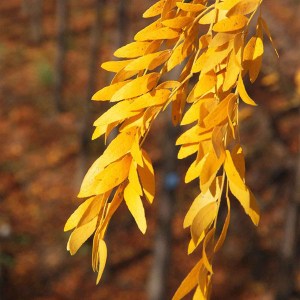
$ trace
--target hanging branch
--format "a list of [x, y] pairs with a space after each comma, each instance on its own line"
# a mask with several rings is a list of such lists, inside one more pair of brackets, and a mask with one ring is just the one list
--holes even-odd
[[[172, 121], [174, 125], [189, 126], [177, 140], [176, 145], [181, 146], [177, 157], [181, 159], [194, 155], [194, 160], [188, 169], [185, 178], [186, 184], [194, 180], [199, 180], [199, 194], [191, 204], [183, 223], [184, 228], [190, 228], [191, 238], [188, 248], [188, 253], [199, 251], [199, 261], [184, 280], [172, 299], [181, 299], [190, 292], [194, 291], [194, 299], [209, 299], [213, 272], [213, 258], [224, 242], [230, 220], [230, 204], [233, 197], [237, 199], [254, 224], [259, 225], [259, 210], [254, 196], [245, 183], [245, 168], [244, 155], [240, 142], [238, 108], [241, 101], [249, 105], [256, 105], [245, 89], [244, 81], [247, 75], [252, 83], [256, 80], [260, 70], [264, 51], [263, 38], [264, 33], [272, 40], [267, 25], [261, 15], [261, 0], [235, 0], [215, 1], [195, 0], [191, 1], [159, 0], [143, 14], [144, 18], [156, 17], [155, 21], [135, 35], [135, 41], [118, 49], [114, 55], [121, 60], [102, 63], [102, 68], [115, 74], [111, 84], [95, 93], [92, 99], [96, 101], [108, 101], [115, 104], [94, 122], [95, 129], [93, 139], [104, 135], [106, 140], [112, 130], [117, 127], [119, 133], [107, 147], [103, 154], [95, 161], [85, 176], [78, 197], [87, 198], [72, 215], [66, 223], [65, 230], [74, 230], [69, 238], [68, 249], [74, 255], [80, 247], [94, 233], [92, 268], [98, 272], [97, 282], [99, 282], [106, 262], [107, 252], [105, 234], [109, 221], [121, 203], [125, 202], [143, 235], [147, 229], [143, 200], [153, 203], [155, 188], [154, 172], [151, 161], [143, 146], [151, 127], [157, 116], [170, 105], [172, 109]], [[177, 81], [164, 81], [162, 76], [176, 67], [182, 67]], [[218, 218], [220, 205], [222, 201], [226, 202], [228, 211], [223, 225]], [[257, 26], [255, 32], [252, 36], [249, 29], [252, 22]], [[221, 226], [221, 233], [217, 236], [216, 227]], [[194, 85], [190, 84], [191, 79], [197, 79]], [[184, 113], [187, 103], [189, 107]]]

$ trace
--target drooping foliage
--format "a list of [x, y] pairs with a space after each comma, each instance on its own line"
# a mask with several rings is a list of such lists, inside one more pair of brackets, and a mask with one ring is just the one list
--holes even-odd
[[[74, 255], [84, 242], [93, 234], [92, 265], [94, 270], [98, 272], [97, 284], [101, 278], [107, 258], [107, 250], [105, 241], [105, 233], [110, 220], [120, 205], [124, 201], [142, 233], [146, 232], [147, 226], [143, 201], [147, 201], [151, 204], [154, 198], [155, 188], [154, 172], [151, 161], [143, 145], [151, 127], [158, 115], [171, 105], [173, 124], [182, 126], [186, 129], [177, 140], [176, 145], [180, 146], [178, 158], [195, 157], [184, 177], [186, 184], [196, 179], [199, 183], [199, 193], [192, 203], [183, 222], [183, 226], [190, 229], [191, 239], [188, 248], [188, 254], [198, 249], [200, 254], [199, 261], [184, 280], [172, 299], [181, 299], [193, 290], [195, 299], [209, 299], [213, 272], [212, 259], [224, 242], [230, 221], [230, 201], [235, 197], [256, 226], [259, 222], [259, 209], [253, 194], [245, 183], [245, 162], [239, 134], [239, 105], [241, 101], [248, 105], [256, 105], [246, 91], [244, 80], [248, 78], [252, 84], [257, 78], [260, 71], [264, 49], [263, 38], [265, 34], [273, 43], [268, 27], [261, 14], [262, 0], [195, 0], [191, 1], [159, 0], [144, 13], [142, 17], [155, 19], [151, 24], [138, 32], [134, 37], [135, 41], [118, 49], [114, 54], [119, 60], [109, 61], [102, 64], [102, 68], [115, 74], [111, 84], [95, 93], [92, 100], [97, 101], [108, 101], [114, 105], [94, 122], [95, 130], [92, 138], [96, 139], [104, 135], [105, 141], [114, 128], [119, 132], [104, 152], [94, 163], [88, 171], [83, 181], [79, 194], [79, 198], [87, 198], [70, 217], [65, 226], [65, 230], [73, 230], [66, 247]], [[219, 224], [218, 217], [222, 200], [227, 204], [227, 215], [223, 224]], [[180, 68], [179, 77], [174, 80], [165, 80], [163, 76], [175, 68]], [[254, 30], [249, 30], [252, 22]]]

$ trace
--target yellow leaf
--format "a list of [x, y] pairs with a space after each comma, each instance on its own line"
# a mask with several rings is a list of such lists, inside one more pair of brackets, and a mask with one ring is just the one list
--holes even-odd
[[162, 83], [157, 86], [157, 89], [174, 89], [178, 87], [179, 87], [180, 83], [179, 81], [174, 81], [170, 80], [172, 81], [166, 81]]
[[195, 245], [198, 241], [203, 232], [207, 230], [209, 228], [216, 217], [217, 211], [217, 207], [218, 209], [216, 202], [211, 202], [205, 206], [200, 209], [194, 219], [191, 225], [191, 235]]
[[279, 55], [276, 48], [273, 40], [269, 29], [267, 24], [263, 18], [259, 17], [259, 22], [261, 25], [264, 31], [267, 35], [269, 39], [271, 42], [273, 48], [278, 58], [279, 56]]
[[145, 234], [147, 227], [144, 208], [143, 205], [142, 201], [140, 197], [133, 187], [131, 183], [130, 183], [125, 187], [124, 194], [124, 199], [126, 203], [128, 208], [135, 220], [138, 226], [138, 227], [143, 234]]
[[217, 82], [217, 78], [215, 73], [214, 72], [211, 72], [207, 73], [201, 73], [199, 80], [195, 88], [195, 90], [194, 94], [196, 98], [200, 97], [211, 90], [216, 84]]
[[202, 292], [199, 287], [197, 287], [194, 294], [193, 299], [194, 300], [207, 300], [207, 296], [206, 298], [202, 293]]
[[139, 57], [144, 55], [151, 42], [132, 42], [120, 48], [114, 52], [114, 56], [121, 58], [134, 58]]
[[233, 15], [246, 15], [253, 12], [255, 10], [256, 10], [259, 4], [260, 0], [242, 0], [237, 3], [228, 11], [227, 16], [229, 17]]
[[187, 125], [192, 123], [198, 120], [200, 116], [200, 107], [202, 103], [201, 101], [196, 101], [198, 102], [194, 102], [191, 106], [186, 112], [181, 122], [181, 125]]
[[244, 60], [250, 60], [250, 61], [254, 60], [259, 57], [263, 55], [264, 49], [263, 43], [261, 38], [259, 37], [252, 37], [248, 42], [244, 50]]
[[199, 23], [199, 24], [204, 25], [205, 25], [209, 24], [214, 23], [215, 19], [217, 14], [216, 15], [216, 11], [217, 10], [213, 9], [208, 12], [204, 14], [204, 16], [200, 18]]
[[155, 89], [150, 92], [143, 95], [139, 97], [134, 99], [131, 104], [131, 111], [135, 111], [143, 109], [151, 106], [160, 105], [164, 105], [165, 103], [168, 99], [171, 93], [169, 90], [165, 89]]
[[78, 197], [81, 198], [89, 197], [96, 194], [96, 189], [100, 181], [96, 180], [96, 176], [101, 173], [106, 166], [115, 161], [119, 159], [129, 152], [132, 146], [135, 136], [136, 128], [121, 133], [109, 144], [107, 148], [102, 155], [93, 164], [86, 174], [83, 180]]
[[260, 71], [261, 66], [262, 62], [262, 57], [264, 50], [264, 48], [262, 40], [260, 37], [252, 37], [249, 41], [245, 47], [243, 56], [244, 60], [245, 70], [249, 69], [249, 73], [250, 81], [253, 83], [257, 78]]
[[105, 266], [107, 258], [107, 249], [106, 244], [104, 240], [100, 239], [99, 242], [98, 250], [99, 262], [98, 274], [96, 282], [97, 285], [101, 279]]
[[154, 198], [155, 192], [155, 181], [154, 172], [150, 158], [144, 150], [143, 153], [143, 162], [144, 162], [143, 166], [138, 165], [138, 167], [137, 167], [141, 185], [143, 189], [146, 198], [150, 204], [152, 203]]
[[206, 159], [200, 175], [200, 184], [201, 190], [204, 194], [206, 192], [211, 184], [214, 180], [218, 171], [224, 162], [225, 156], [224, 154], [219, 157], [216, 156], [215, 151], [211, 150], [208, 154], [207, 159]]
[[136, 41], [143, 41], [156, 40], [173, 39], [178, 37], [180, 33], [177, 31], [167, 27], [162, 27], [162, 25], [160, 22], [154, 25], [153, 24], [153, 23], [139, 32], [134, 37]]
[[132, 160], [130, 155], [126, 155], [121, 159], [114, 162], [108, 165], [101, 173], [96, 176], [96, 180], [98, 180], [98, 183], [96, 187], [96, 192], [97, 194], [101, 194], [113, 189], [113, 188], [117, 186], [127, 179], [130, 165]]
[[97, 217], [96, 216], [93, 220], [86, 224], [82, 226], [75, 229], [70, 236], [69, 241], [68, 239], [67, 250], [69, 250], [72, 256], [73, 255], [74, 255], [82, 245], [94, 232], [96, 228], [97, 221]]
[[[212, 137], [212, 142], [213, 148], [218, 158], [223, 154], [224, 154], [225, 149], [224, 144], [224, 131], [226, 131], [226, 127], [224, 126], [216, 126], [213, 128]], [[226, 114], [226, 118], [227, 120], [227, 116]], [[226, 112], [227, 114], [227, 109]]]
[[257, 105], [249, 96], [245, 88], [243, 80], [240, 74], [238, 81], [237, 88], [237, 90], [242, 100], [247, 104], [255, 106]]
[[139, 70], [143, 70], [145, 69], [152, 70], [162, 64], [169, 58], [171, 54], [170, 50], [165, 50], [163, 51], [162, 51], [145, 55], [134, 60], [126, 66], [124, 70], [128, 71]]
[[80, 227], [88, 223], [95, 217], [99, 215], [103, 209], [104, 206], [107, 199], [110, 195], [110, 193], [106, 193], [106, 194], [98, 196], [96, 196], [94, 201], [90, 204], [82, 216], [79, 220], [77, 227]]
[[221, 233], [215, 245], [214, 250], [215, 254], [221, 248], [225, 240], [227, 233], [230, 221], [230, 201], [228, 197], [228, 196], [226, 197], [227, 203], [227, 213], [225, 221], [223, 226], [222, 229]]
[[234, 102], [238, 99], [237, 98], [235, 94], [229, 94], [226, 98], [221, 101], [208, 115], [209, 116], [205, 117], [203, 121], [205, 125], [205, 128], [208, 129], [212, 128], [223, 123], [226, 121], [228, 116], [227, 113], [228, 106], [230, 102]]
[[[225, 171], [227, 176], [229, 180], [239, 187], [241, 188], [239, 189], [247, 190], [247, 188], [244, 182], [244, 179], [240, 176], [243, 175], [238, 172], [236, 167], [235, 164], [237, 164], [241, 167], [244, 163], [243, 158], [242, 156], [237, 154], [237, 152], [232, 158], [232, 156], [229, 150], [226, 150], [226, 159], [224, 165]], [[235, 150], [238, 148], [234, 148], [233, 152], [236, 152]]]
[[193, 154], [198, 151], [199, 145], [198, 143], [193, 143], [195, 144], [188, 144], [182, 145], [178, 153], [178, 159], [182, 159], [187, 157]]
[[187, 56], [188, 55], [188, 51], [183, 51], [183, 49], [184, 43], [182, 43], [177, 47], [176, 47], [169, 59], [167, 63], [167, 71], [169, 71], [173, 69], [176, 66], [182, 63]]
[[251, 191], [249, 189], [245, 190], [240, 188], [233, 183], [233, 182], [229, 181], [229, 186], [230, 190], [240, 203], [244, 209], [246, 213], [247, 214], [248, 214], [252, 221], [257, 227], [259, 222], [260, 216], [259, 208], [258, 206], [255, 198]]
[[73, 213], [69, 218], [66, 223], [64, 229], [64, 231], [68, 231], [76, 227], [85, 212], [91, 204], [95, 199], [97, 197], [91, 197], [82, 203]]
[[228, 63], [226, 69], [225, 79], [223, 85], [223, 91], [228, 91], [233, 88], [236, 83], [237, 79], [238, 76], [241, 70], [240, 66], [236, 63], [235, 53], [233, 50], [230, 55]]
[[251, 83], [255, 82], [260, 72], [262, 64], [262, 60], [263, 58], [264, 57], [260, 56], [250, 63], [249, 70], [249, 76]]
[[182, 85], [175, 95], [175, 98], [172, 103], [172, 122], [175, 127], [181, 120], [183, 112], [185, 107], [186, 99], [186, 95], [187, 85]]
[[207, 8], [205, 7], [207, 6], [205, 6], [201, 4], [184, 3], [182, 2], [176, 2], [176, 6], [182, 10], [188, 12], [199, 12]]
[[103, 135], [106, 131], [107, 129], [107, 125], [99, 125], [101, 126], [96, 126], [96, 127], [92, 135], [92, 140], [94, 140], [98, 138]]
[[[257, 205], [256, 201], [252, 193], [247, 187], [244, 182], [241, 176], [244, 171], [244, 162], [241, 156], [240, 148], [234, 148], [235, 156], [232, 157], [230, 152], [226, 149], [226, 158], [224, 166], [226, 174], [228, 178], [229, 182], [229, 186], [232, 193], [239, 201], [243, 207], [246, 213], [248, 214], [255, 225], [258, 225], [259, 219], [259, 209]], [[236, 167], [236, 163], [239, 167], [240, 173]], [[233, 161], [233, 157], [235, 158], [235, 161]]]
[[142, 151], [139, 144], [139, 138], [137, 135], [132, 145], [131, 152], [130, 150], [133, 159], [138, 165], [143, 167], [144, 163], [143, 162]]
[[[207, 234], [205, 238], [203, 243], [202, 254], [203, 260], [203, 264], [207, 270], [210, 274], [214, 274], [213, 273], [212, 265], [210, 261], [211, 257], [208, 257], [207, 250], [208, 252], [208, 245], [210, 241], [211, 241], [214, 236], [215, 232], [215, 228], [212, 228]], [[210, 256], [212, 256], [211, 254]]]
[[92, 96], [92, 100], [100, 101], [104, 101], [111, 100], [112, 96], [122, 87], [131, 81], [132, 80], [126, 80], [128, 81], [124, 81], [109, 85], [110, 86], [105, 87], [97, 92]]
[[216, 197], [213, 196], [209, 190], [205, 193], [201, 193], [195, 198], [186, 215], [184, 219], [183, 227], [186, 228], [190, 226], [198, 213], [202, 208], [209, 204], [213, 202], [216, 202]]
[[226, 18], [220, 21], [213, 26], [213, 30], [216, 32], [232, 32], [237, 31], [242, 29], [247, 25], [248, 19], [248, 18], [242, 15], [235, 15], [228, 18]]
[[219, 2], [216, 6], [218, 9], [223, 10], [229, 10], [239, 2], [242, 0], [226, 0], [222, 2]]
[[103, 114], [95, 121], [93, 125], [96, 126], [102, 126], [106, 125], [106, 126], [113, 123], [122, 121], [127, 118], [131, 117], [139, 113], [137, 112], [131, 111], [131, 102], [127, 101], [121, 101], [113, 106]]
[[119, 186], [116, 191], [112, 200], [108, 205], [108, 206], [107, 210], [100, 227], [101, 230], [105, 229], [108, 223], [117, 209], [119, 207], [123, 200], [123, 196], [125, 185], [124, 183], [120, 185]]
[[210, 44], [212, 39], [212, 37], [211, 33], [206, 34], [202, 35], [199, 39], [199, 49], [203, 49], [207, 48]]
[[225, 44], [234, 39], [235, 35], [236, 34], [227, 33], [219, 32], [221, 33], [217, 33], [213, 38], [210, 44], [209, 45], [210, 48], [214, 48], [219, 47]]
[[195, 143], [205, 140], [212, 138], [211, 137], [211, 131], [206, 131], [205, 129], [201, 129], [198, 124], [197, 124], [183, 133], [177, 140], [175, 145], [179, 145]]
[[152, 89], [156, 85], [160, 75], [159, 73], [151, 73], [137, 78], [133, 80], [118, 90], [113, 96], [111, 101], [117, 101], [130, 98], [136, 97], [146, 93]]
[[203, 263], [201, 258], [200, 260], [193, 268], [190, 272], [182, 282], [172, 299], [173, 300], [180, 300], [188, 294], [197, 286], [199, 273], [200, 269]]
[[203, 52], [196, 61], [193, 65], [192, 68], [192, 73], [197, 73], [201, 71], [206, 61], [207, 57], [211, 54], [212, 50], [208, 50], [207, 52]]
[[145, 11], [143, 15], [144, 18], [148, 18], [156, 16], [161, 14], [166, 1], [167, 0], [161, 0], [157, 2]]
[[136, 128], [131, 128], [130, 130], [124, 131], [117, 135], [117, 136], [108, 146], [104, 152], [101, 157], [104, 161], [104, 166], [107, 166], [108, 164], [117, 160], [129, 152], [133, 144], [135, 138], [136, 132]]
[[162, 20], [158, 19], [138, 32], [134, 37], [135, 40], [138, 41], [145, 41], [144, 36], [145, 35], [146, 35], [150, 32], [152, 32], [162, 27], [161, 21]]
[[117, 73], [115, 75], [111, 82], [111, 84], [115, 84], [115, 83], [124, 81], [138, 74], [139, 72], [138, 70], [132, 71], [126, 71], [123, 69], [121, 70]]
[[206, 158], [204, 157], [199, 161], [196, 159], [190, 166], [186, 174], [185, 179], [185, 183], [188, 183], [197, 178], [199, 178], [201, 172]]
[[143, 193], [140, 183], [139, 177], [137, 171], [137, 164], [133, 162], [132, 162], [130, 166], [129, 172], [128, 179], [132, 187], [137, 193], [140, 197], [141, 195], [142, 197]]
[[177, 0], [167, 0], [164, 5], [163, 10], [161, 14], [162, 20], [163, 20], [169, 17], [169, 14], [172, 13], [172, 9], [177, 6], [176, 5]]
[[123, 60], [121, 61], [110, 61], [102, 63], [101, 68], [107, 71], [116, 73], [118, 72], [128, 65], [132, 60]]
[[227, 58], [231, 51], [231, 47], [229, 45], [225, 44], [217, 48], [210, 48], [208, 53], [206, 55], [206, 59], [201, 69], [202, 72], [206, 73], [211, 70], [215, 70], [213, 69], [220, 64]]
[[176, 29], [180, 29], [185, 27], [193, 21], [193, 18], [185, 16], [180, 16], [172, 19], [169, 19], [165, 20], [161, 23], [165, 26]]

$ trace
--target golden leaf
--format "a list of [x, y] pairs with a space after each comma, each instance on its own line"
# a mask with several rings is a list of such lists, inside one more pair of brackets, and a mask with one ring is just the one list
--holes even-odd
[[172, 19], [169, 19], [165, 20], [161, 23], [165, 26], [176, 29], [180, 29], [183, 28], [189, 24], [193, 21], [193, 18], [185, 16], [182, 17], [180, 16]]
[[109, 164], [103, 171], [96, 176], [96, 179], [98, 182], [96, 186], [95, 190], [97, 194], [102, 194], [112, 189], [120, 184], [127, 179], [130, 165], [132, 160], [131, 156], [127, 155], [121, 159]]
[[148, 54], [134, 60], [130, 63], [124, 68], [125, 71], [142, 70], [146, 69], [151, 70], [155, 69], [156, 68], [160, 65], [164, 63], [169, 58], [171, 54], [170, 50], [163, 50], [165, 51], [161, 51], [154, 53]]
[[133, 42], [131, 43], [126, 45], [120, 48], [114, 52], [114, 56], [121, 58], [134, 58], [142, 56], [146, 53], [146, 51], [150, 45], [152, 43], [150, 42]]
[[202, 233], [208, 229], [216, 217], [217, 210], [217, 206], [216, 202], [211, 202], [200, 209], [194, 219], [191, 225], [191, 235], [194, 242], [195, 243], [197, 243]]
[[138, 226], [138, 227], [143, 234], [145, 234], [147, 227], [144, 208], [142, 202], [142, 201], [139, 195], [135, 190], [131, 183], [129, 181], [129, 184], [125, 187], [124, 194], [124, 199], [126, 203], [128, 208], [135, 220]]
[[95, 199], [95, 197], [91, 197], [83, 202], [73, 213], [69, 218], [66, 223], [64, 229], [64, 231], [68, 231], [76, 227], [85, 212], [91, 204]]
[[260, 0], [242, 0], [238, 2], [228, 11], [227, 16], [229, 17], [233, 15], [246, 15], [253, 12], [255, 10], [256, 10], [259, 4]]
[[94, 232], [96, 228], [97, 221], [97, 217], [96, 217], [88, 223], [82, 226], [75, 229], [70, 236], [69, 241], [68, 239], [67, 250], [69, 250], [72, 256], [73, 255], [74, 255], [82, 245]]
[[98, 250], [99, 262], [98, 274], [96, 282], [96, 284], [98, 284], [102, 276], [105, 266], [107, 258], [107, 249], [106, 244], [104, 240], [100, 239], [99, 244]]
[[143, 16], [144, 18], [148, 18], [156, 16], [161, 14], [166, 1], [167, 0], [160, 0], [154, 4], [144, 12]]
[[234, 102], [238, 99], [237, 98], [235, 94], [229, 94], [226, 98], [221, 101], [203, 120], [206, 129], [209, 129], [221, 124], [226, 121], [228, 116], [227, 115], [228, 107], [230, 102]]
[[248, 19], [248, 18], [242, 15], [235, 15], [228, 18], [226, 18], [220, 21], [213, 26], [213, 30], [216, 32], [234, 32], [242, 29], [247, 25]]
[[116, 73], [118, 72], [128, 65], [132, 60], [124, 60], [120, 61], [110, 61], [102, 63], [101, 68], [102, 68], [107, 71]]
[[176, 6], [179, 8], [184, 11], [189, 12], [199, 12], [205, 9], [207, 7], [201, 4], [196, 4], [188, 3], [178, 2], [177, 1]]
[[257, 105], [249, 96], [245, 88], [243, 80], [240, 74], [238, 81], [237, 88], [237, 90], [242, 100], [247, 104], [255, 106]]
[[216, 253], [222, 246], [225, 240], [227, 233], [230, 221], [230, 201], [228, 197], [226, 197], [227, 203], [227, 213], [224, 224], [222, 228], [221, 234], [220, 235], [218, 239], [214, 248], [214, 252]]
[[143, 194], [142, 188], [140, 182], [137, 170], [137, 164], [136, 164], [133, 162], [132, 161], [129, 171], [128, 179], [130, 183], [133, 188], [137, 193], [140, 196], [144, 195]]
[[118, 82], [114, 84], [108, 85], [110, 86], [105, 87], [97, 92], [92, 96], [92, 100], [100, 101], [104, 101], [111, 100], [112, 97], [118, 90], [131, 81], [132, 80], [128, 80], [126, 81]]
[[201, 193], [195, 198], [186, 215], [184, 220], [183, 227], [186, 228], [190, 226], [198, 213], [202, 208], [209, 204], [213, 202], [216, 202], [216, 197], [214, 197], [211, 193], [209, 189], [206, 193]]
[[149, 203], [152, 203], [154, 198], [155, 192], [155, 181], [154, 172], [151, 161], [149, 157], [145, 151], [143, 151], [143, 162], [144, 162], [143, 166], [138, 165], [138, 167], [137, 167], [140, 180], [145, 196]]
[[193, 143], [195, 144], [186, 144], [182, 145], [178, 153], [178, 159], [182, 159], [187, 157], [193, 154], [198, 151], [199, 146], [198, 143]]
[[211, 90], [216, 84], [217, 82], [217, 78], [214, 72], [211, 72], [207, 73], [201, 73], [199, 80], [195, 88], [194, 94], [196, 98], [200, 97]]
[[193, 268], [190, 272], [182, 282], [172, 299], [173, 300], [179, 300], [181, 299], [191, 292], [196, 286], [198, 282], [198, 278], [200, 269], [203, 263], [201, 259]]
[[156, 85], [160, 75], [159, 73], [151, 73], [137, 78], [128, 83], [117, 91], [113, 96], [111, 100], [112, 101], [117, 101], [130, 98], [136, 97], [146, 93], [152, 89]]

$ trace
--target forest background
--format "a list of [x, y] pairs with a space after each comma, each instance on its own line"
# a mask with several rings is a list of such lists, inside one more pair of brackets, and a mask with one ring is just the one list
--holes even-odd
[[[171, 229], [171, 237], [168, 241], [169, 261], [165, 267], [169, 275], [160, 280], [165, 285], [169, 299], [195, 262], [196, 256], [186, 256], [189, 232], [182, 228], [183, 218], [197, 191], [196, 185], [182, 183], [189, 162], [176, 161], [176, 149], [169, 151], [175, 143], [180, 129], [172, 130], [163, 118], [157, 121], [145, 146], [154, 162], [157, 180], [157, 196], [153, 207], [147, 207], [148, 231], [145, 237], [138, 231], [126, 207], [122, 207], [113, 219], [108, 237], [109, 259], [103, 280], [99, 286], [95, 285], [96, 276], [91, 269], [91, 243], [87, 243], [73, 258], [66, 250], [68, 234], [63, 232], [64, 222], [80, 202], [76, 197], [82, 179], [87, 169], [104, 148], [103, 140], [90, 141], [93, 122], [108, 106], [90, 101], [92, 94], [110, 82], [110, 75], [99, 68], [103, 61], [110, 60], [115, 49], [131, 41], [135, 33], [148, 23], [141, 18], [143, 11], [156, 1], [140, 0], [112, 1], [98, 0], [11, 0], [0, 2], [0, 138], [1, 142], [0, 167], [0, 299], [146, 299], [151, 292], [149, 282], [157, 257], [155, 242], [162, 227], [156, 223], [163, 202], [168, 201], [172, 218], [163, 229]], [[243, 299], [247, 300], [300, 299], [300, 158], [299, 149], [300, 117], [299, 113], [300, 101], [300, 2], [296, 0], [265, 0], [263, 6], [263, 13], [267, 20], [280, 55], [279, 61], [267, 41], [262, 73], [256, 84], [248, 89], [259, 107], [241, 109], [242, 127], [241, 135], [247, 163], [247, 180], [260, 204], [262, 215], [258, 229], [254, 228], [239, 206], [234, 205], [228, 238], [215, 263], [212, 299]], [[170, 171], [180, 179], [175, 189], [166, 190]]]

